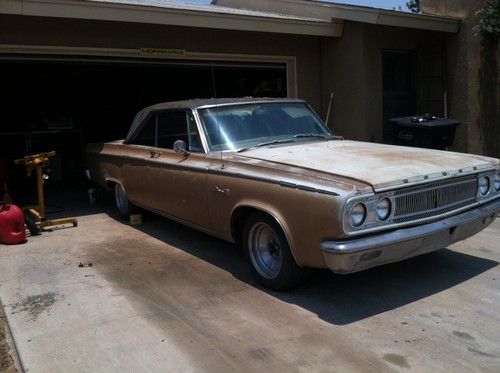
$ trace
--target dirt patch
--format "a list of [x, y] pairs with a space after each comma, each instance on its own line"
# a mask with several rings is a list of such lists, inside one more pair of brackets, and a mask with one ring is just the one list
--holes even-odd
[[31, 316], [34, 322], [40, 314], [44, 311], [49, 309], [55, 302], [55, 292], [50, 292], [43, 294], [29, 296], [23, 299], [19, 302], [11, 306], [14, 314], [21, 312], [28, 312]]
[[11, 350], [9, 345], [7, 341], [7, 326], [5, 318], [1, 309], [0, 310], [0, 373], [13, 373], [18, 371], [15, 367], [13, 359], [11, 355]]
[[392, 353], [388, 353], [383, 356], [384, 360], [385, 360], [390, 363], [402, 368], [407, 368], [407, 369], [411, 368], [411, 366], [407, 361], [406, 357], [398, 354]]

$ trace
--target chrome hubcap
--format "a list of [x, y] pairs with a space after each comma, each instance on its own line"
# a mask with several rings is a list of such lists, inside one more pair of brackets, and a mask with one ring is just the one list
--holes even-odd
[[122, 186], [118, 184], [115, 184], [115, 202], [117, 207], [119, 211], [123, 213], [127, 210], [128, 200], [125, 192]]
[[253, 225], [250, 230], [248, 237], [248, 245], [250, 258], [254, 267], [263, 278], [270, 279], [275, 278], [279, 273], [281, 269], [283, 258], [283, 250], [278, 236], [274, 230], [266, 223], [261, 222]]

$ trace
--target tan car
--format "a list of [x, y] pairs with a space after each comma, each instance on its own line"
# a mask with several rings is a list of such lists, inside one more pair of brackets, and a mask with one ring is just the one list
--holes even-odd
[[246, 98], [184, 101], [158, 104], [144, 109], [138, 113], [125, 140], [87, 146], [88, 168], [93, 179], [105, 187], [114, 189], [116, 206], [124, 218], [137, 206], [181, 222], [222, 239], [242, 243], [256, 280], [268, 288], [285, 289], [298, 285], [308, 268], [328, 268], [336, 273], [350, 273], [440, 249], [477, 233], [489, 225], [500, 211], [500, 160], [475, 155], [343, 140], [335, 136], [304, 101], [289, 99], [259, 99]]

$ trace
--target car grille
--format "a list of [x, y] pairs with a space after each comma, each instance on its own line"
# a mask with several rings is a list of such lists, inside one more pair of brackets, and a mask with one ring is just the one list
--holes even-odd
[[398, 223], [430, 217], [441, 214], [473, 204], [475, 201], [478, 187], [476, 175], [470, 175], [470, 176], [435, 182], [408, 188], [397, 191], [394, 193], [395, 203], [394, 222]]

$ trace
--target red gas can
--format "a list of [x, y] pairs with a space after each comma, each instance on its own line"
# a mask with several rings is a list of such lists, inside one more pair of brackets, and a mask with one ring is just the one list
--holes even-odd
[[7, 244], [15, 244], [24, 243], [26, 240], [26, 234], [24, 222], [24, 215], [22, 210], [18, 207], [9, 203], [4, 205], [0, 205], [0, 243]]

